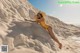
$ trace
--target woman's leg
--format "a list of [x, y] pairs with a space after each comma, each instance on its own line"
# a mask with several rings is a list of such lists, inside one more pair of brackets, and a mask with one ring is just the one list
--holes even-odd
[[48, 29], [48, 31], [53, 40], [57, 42], [59, 45], [60, 50], [62, 47], [62, 45], [59, 41], [55, 35], [52, 30], [52, 27], [49, 26]]

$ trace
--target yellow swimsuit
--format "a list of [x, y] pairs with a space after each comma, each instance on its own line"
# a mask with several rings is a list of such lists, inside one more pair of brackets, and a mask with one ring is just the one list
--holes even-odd
[[49, 26], [47, 25], [46, 24], [43, 20], [42, 22], [41, 20], [40, 25], [47, 30]]
[[[37, 21], [43, 28], [47, 30], [49, 26], [45, 23], [45, 20], [39, 22], [38, 21], [39, 19], [38, 20], [36, 16], [36, 23]], [[45, 14], [43, 13], [42, 14], [44, 19]]]

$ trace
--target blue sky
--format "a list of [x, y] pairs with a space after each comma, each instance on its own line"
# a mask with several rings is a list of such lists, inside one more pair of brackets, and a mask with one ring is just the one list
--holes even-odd
[[[29, 0], [29, 1], [32, 5], [40, 10], [44, 11], [45, 13], [50, 15], [56, 17], [66, 23], [71, 24], [80, 25], [80, 4], [60, 4], [56, 3], [59, 1], [57, 0]], [[75, 0], [75, 1], [76, 1], [77, 0]]]
[[[52, 11], [55, 10], [54, 6], [55, 7], [55, 5], [51, 3], [55, 3], [54, 0], [53, 1], [52, 0], [35, 0], [35, 1], [34, 0], [29, 0], [29, 1], [35, 7], [47, 13]], [[52, 2], [51, 2], [52, 1]]]

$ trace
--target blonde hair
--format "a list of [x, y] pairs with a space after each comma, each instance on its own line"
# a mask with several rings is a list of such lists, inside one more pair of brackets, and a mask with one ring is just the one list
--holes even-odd
[[40, 13], [43, 17], [44, 19], [46, 15], [47, 14], [41, 11], [40, 11], [36, 14]]

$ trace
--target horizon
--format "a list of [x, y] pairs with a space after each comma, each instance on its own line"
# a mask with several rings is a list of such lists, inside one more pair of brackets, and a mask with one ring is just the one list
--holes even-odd
[[57, 0], [35, 0], [37, 1], [32, 0], [28, 0], [34, 7], [42, 11], [51, 16], [57, 17], [59, 19], [65, 23], [69, 24], [80, 25], [80, 14], [79, 16], [80, 12], [80, 10], [79, 12], [80, 8], [80, 5], [78, 4], [60, 4], [56, 3], [59, 1]]

